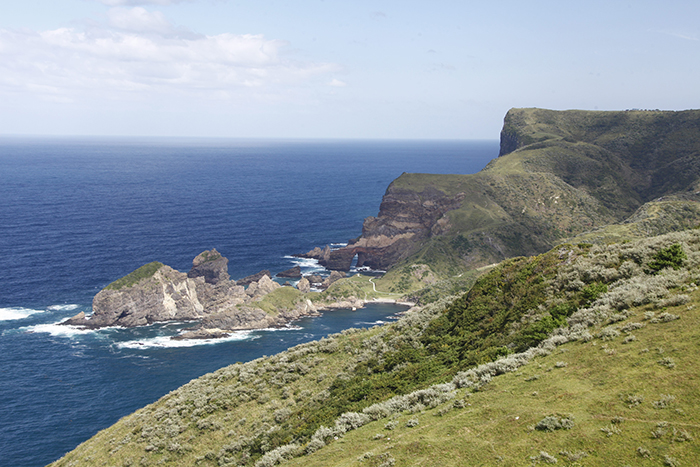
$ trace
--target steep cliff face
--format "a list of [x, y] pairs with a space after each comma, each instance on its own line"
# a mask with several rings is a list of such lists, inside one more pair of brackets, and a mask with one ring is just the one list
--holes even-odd
[[[505, 116], [499, 155], [480, 172], [472, 175], [403, 174], [391, 184], [383, 198], [379, 215], [365, 219], [361, 236], [342, 249], [320, 252], [319, 261], [331, 269], [347, 270], [356, 254], [359, 264], [386, 270], [411, 256], [415, 261], [449, 263], [442, 272], [449, 274], [461, 267], [472, 268], [515, 256], [541, 253], [567, 238], [611, 224], [623, 222], [645, 204], [664, 196], [677, 195], [689, 212], [696, 212], [695, 205], [698, 201], [695, 188], [700, 176], [700, 111], [669, 112], [651, 111], [607, 112], [513, 109]], [[695, 217], [682, 225], [698, 225]]]
[[431, 236], [445, 233], [450, 227], [446, 212], [459, 208], [465, 196], [464, 192], [450, 195], [432, 186], [427, 186], [420, 192], [399, 187], [393, 182], [388, 188], [382, 200], [378, 216], [365, 218], [361, 237], [350, 241], [347, 247], [331, 250], [327, 245], [325, 249], [316, 248], [303, 256], [317, 258], [320, 264], [332, 270], [348, 271], [356, 255], [358, 267], [366, 266], [376, 269], [385, 269], [416, 252], [419, 245]]
[[164, 265], [149, 278], [142, 280], [137, 284], [117, 290], [105, 289], [98, 293], [93, 300], [93, 317], [85, 322], [88, 327], [121, 326], [130, 327], [149, 324], [154, 322], [179, 319], [184, 320], [189, 320], [201, 317], [204, 308], [199, 299], [197, 292], [197, 284], [195, 280], [188, 279], [186, 274], [177, 271]]

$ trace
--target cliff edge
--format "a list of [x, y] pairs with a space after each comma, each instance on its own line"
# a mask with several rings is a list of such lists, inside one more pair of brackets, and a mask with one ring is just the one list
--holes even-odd
[[[500, 261], [509, 257], [542, 253], [562, 241], [612, 225], [626, 224], [626, 234], [639, 237], [697, 226], [700, 182], [700, 111], [556, 111], [540, 109], [512, 109], [505, 116], [499, 155], [477, 174], [461, 175], [403, 174], [391, 183], [383, 198], [378, 216], [365, 219], [361, 236], [339, 250], [317, 249], [305, 254], [331, 269], [348, 270], [356, 255], [358, 266], [369, 266], [376, 269], [389, 269], [406, 261], [427, 263], [436, 272], [446, 275]], [[638, 222], [650, 211], [656, 220], [653, 232], [645, 233], [646, 227]]]

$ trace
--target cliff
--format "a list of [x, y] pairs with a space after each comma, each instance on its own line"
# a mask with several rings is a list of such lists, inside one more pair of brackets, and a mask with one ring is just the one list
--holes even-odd
[[131, 327], [172, 320], [200, 320], [197, 332], [184, 337], [221, 337], [221, 332], [245, 329], [255, 329], [286, 325], [290, 321], [316, 312], [315, 307], [301, 297], [302, 293], [288, 286], [283, 292], [280, 285], [270, 279], [269, 274], [256, 275], [255, 280], [247, 280], [247, 289], [230, 280], [227, 270], [228, 260], [214, 249], [200, 254], [193, 261], [193, 266], [187, 275], [159, 262], [149, 263], [104, 288], [93, 299], [93, 314], [88, 318], [82, 313], [62, 323], [94, 329], [109, 326]]
[[317, 251], [315, 256], [330, 269], [347, 270], [356, 254], [358, 264], [386, 270], [404, 262], [424, 262], [444, 277], [457, 271], [489, 264], [514, 256], [540, 253], [569, 238], [613, 224], [636, 224], [640, 229], [627, 229], [627, 233], [638, 236], [651, 235], [638, 222], [643, 212], [670, 212], [676, 221], [656, 223], [653, 234], [699, 225], [697, 213], [700, 169], [700, 110], [678, 112], [644, 111], [601, 112], [593, 111], [555, 111], [539, 109], [512, 109], [505, 117], [501, 138], [500, 154], [479, 173], [468, 175], [403, 174], [391, 183], [383, 198], [378, 216], [365, 219], [361, 236], [346, 247], [333, 251]]

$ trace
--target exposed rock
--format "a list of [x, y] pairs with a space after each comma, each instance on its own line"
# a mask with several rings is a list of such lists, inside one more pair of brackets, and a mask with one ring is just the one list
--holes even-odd
[[304, 316], [314, 315], [318, 313], [316, 308], [310, 300], [304, 300], [291, 309], [287, 309], [279, 310], [279, 314], [275, 316], [269, 315], [262, 310], [251, 306], [242, 306], [229, 310], [205, 316], [202, 320], [201, 325], [201, 329], [213, 328], [217, 329], [232, 330], [259, 329], [284, 326], [293, 320], [298, 319]]
[[[318, 259], [322, 257], [324, 253], [324, 249], [322, 249], [319, 247], [315, 247], [315, 248], [306, 253], [296, 254], [292, 256], [296, 257], [309, 258], [314, 259]], [[330, 246], [327, 245], [326, 247], [330, 252]]]
[[176, 336], [171, 337], [172, 340], [201, 339], [216, 339], [229, 337], [231, 333], [217, 328], [203, 328], [192, 331], [188, 331]]
[[297, 288], [300, 292], [305, 293], [311, 292], [310, 291], [311, 285], [308, 279], [307, 278], [303, 278], [297, 283]]
[[312, 284], [315, 285], [319, 285], [323, 283], [323, 277], [319, 275], [309, 275], [304, 277]]
[[231, 330], [241, 330], [259, 328], [257, 329], [273, 327], [283, 323], [259, 308], [244, 305], [237, 308], [207, 315], [202, 320], [201, 324], [202, 328], [217, 328]]
[[327, 288], [332, 284], [340, 279], [347, 277], [345, 272], [337, 271], [332, 271], [330, 276], [323, 281], [322, 286], [323, 288]]
[[348, 246], [332, 251], [328, 245], [325, 249], [316, 248], [301, 256], [316, 258], [320, 264], [331, 270], [349, 271], [356, 254], [358, 267], [367, 266], [375, 269], [384, 270], [415, 252], [423, 241], [435, 235], [441, 235], [448, 231], [450, 226], [446, 213], [460, 207], [466, 195], [461, 192], [454, 196], [450, 196], [435, 188], [427, 186], [420, 192], [395, 187], [393, 182], [383, 197], [378, 216], [365, 218], [362, 234], [359, 238], [348, 242]]
[[116, 289], [107, 287], [98, 293], [93, 300], [93, 315], [88, 319], [79, 320], [77, 315], [65, 324], [79, 325], [91, 328], [98, 328], [108, 326], [121, 326], [130, 327], [144, 325], [159, 321], [178, 320], [191, 320], [201, 318], [205, 309], [198, 296], [197, 289], [198, 282], [205, 283], [203, 279], [189, 279], [186, 274], [179, 272], [163, 264], [152, 276], [140, 279], [136, 284]]
[[81, 312], [70, 318], [62, 323], [62, 324], [69, 325], [81, 325], [85, 322], [86, 317], [85, 313], [81, 311]]
[[330, 245], [326, 245], [322, 250], [320, 247], [316, 247], [307, 253], [295, 254], [291, 256], [297, 257], [314, 259], [321, 260], [327, 260], [328, 257], [331, 251]]
[[355, 310], [363, 307], [366, 303], [365, 301], [356, 297], [352, 296], [347, 299], [324, 303], [322, 304], [323, 309], [331, 310], [338, 309], [348, 309]]
[[227, 270], [228, 259], [222, 256], [216, 249], [211, 249], [203, 252], [194, 258], [192, 268], [187, 275], [189, 278], [204, 277], [206, 282], [214, 285], [222, 281], [228, 281], [230, 277]]
[[291, 268], [289, 269], [281, 272], [277, 274], [277, 277], [284, 278], [288, 278], [297, 279], [302, 277], [301, 269], [298, 265]]
[[358, 251], [353, 247], [346, 247], [336, 250], [331, 250], [327, 258], [319, 259], [319, 264], [320, 264], [331, 270], [342, 271], [349, 271], [353, 260]]
[[281, 285], [273, 281], [268, 275], [263, 275], [259, 281], [250, 283], [249, 287], [245, 291], [247, 295], [256, 299], [260, 298], [276, 289], [281, 287]]
[[252, 283], [252, 282], [256, 282], [260, 280], [264, 276], [272, 277], [269, 270], [263, 270], [257, 273], [238, 280], [235, 282], [239, 285], [246, 286]]
[[[205, 317], [223, 313], [236, 324], [234, 329], [249, 329], [283, 324], [284, 318], [266, 318], [267, 314], [263, 310], [251, 307], [239, 317], [235, 318], [247, 304], [260, 299], [281, 286], [270, 279], [268, 270], [257, 274], [259, 280], [251, 282], [247, 290], [233, 281], [227, 279], [227, 260], [214, 250], [199, 254], [193, 262], [191, 274], [182, 273], [160, 263], [150, 263], [107, 286], [93, 298], [93, 315], [87, 318], [84, 313], [79, 313], [62, 324], [94, 328], [113, 326], [131, 327], [172, 320], [200, 320]], [[210, 325], [201, 327], [195, 334], [188, 333], [185, 338], [210, 338], [214, 329], [227, 330], [225, 326]]]

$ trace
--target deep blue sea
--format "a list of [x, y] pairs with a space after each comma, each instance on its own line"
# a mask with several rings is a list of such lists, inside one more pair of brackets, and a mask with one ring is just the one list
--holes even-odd
[[[360, 235], [363, 218], [376, 215], [385, 189], [402, 172], [449, 173], [476, 173], [498, 154], [498, 141], [191, 140], [187, 139], [25, 138], [0, 138], [0, 465], [42, 466], [52, 462], [103, 428], [194, 378], [235, 362], [250, 360], [351, 327], [366, 327], [391, 320], [400, 307], [378, 304], [356, 312], [337, 311], [299, 321], [287, 329], [238, 333], [234, 338], [215, 342], [180, 342], [168, 339], [190, 324], [170, 323], [135, 329], [76, 330], [56, 324], [80, 311], [90, 312], [92, 297], [105, 285], [155, 259], [186, 273], [198, 253], [213, 247], [229, 259], [229, 272], [233, 280], [268, 268], [273, 274], [292, 267], [296, 260], [288, 255], [328, 244], [341, 244]], [[313, 262], [300, 261], [306, 272], [319, 269]]]

